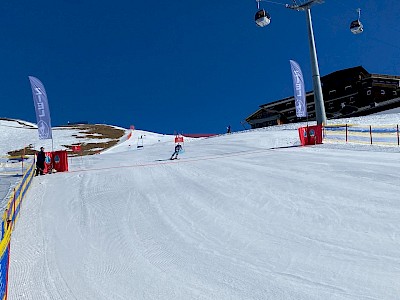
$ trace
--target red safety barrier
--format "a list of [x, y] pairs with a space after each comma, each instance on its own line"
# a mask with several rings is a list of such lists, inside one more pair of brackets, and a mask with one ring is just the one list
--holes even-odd
[[43, 169], [44, 174], [47, 174], [52, 168], [52, 152], [45, 152], [45, 158], [44, 171]]
[[58, 172], [63, 172], [68, 171], [68, 164], [67, 151], [65, 150], [61, 150], [63, 151], [45, 152], [45, 157], [44, 174], [46, 174], [50, 172], [50, 170], [54, 170]]
[[67, 151], [63, 150], [64, 151], [56, 151], [52, 153], [52, 155], [53, 169], [54, 169], [58, 172], [63, 172], [68, 171], [68, 162]]
[[299, 135], [300, 141], [302, 146], [309, 145], [322, 144], [322, 126], [320, 125], [315, 125], [317, 126], [312, 126], [302, 127], [298, 128]]

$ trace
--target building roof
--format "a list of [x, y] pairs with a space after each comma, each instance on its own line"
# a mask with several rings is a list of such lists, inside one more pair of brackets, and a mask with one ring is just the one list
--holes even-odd
[[[371, 79], [375, 82], [375, 85], [382, 84], [388, 85], [388, 84], [392, 85], [395, 84], [396, 86], [400, 85], [400, 76], [391, 75], [373, 74], [369, 73], [363, 66], [358, 66], [349, 68], [333, 72], [321, 77], [321, 82], [323, 93], [331, 90], [329, 89], [336, 89], [337, 86], [351, 86], [351, 84], [360, 80]], [[290, 96], [285, 98], [273, 101], [260, 105], [258, 110], [250, 115], [246, 118], [246, 122], [249, 122], [250, 119], [255, 117], [260, 111], [281, 113], [285, 111], [277, 107], [293, 101], [294, 101], [294, 96]], [[309, 91], [305, 93], [308, 100], [310, 96], [313, 97], [314, 93], [313, 91]], [[387, 79], [394, 81], [387, 83]], [[395, 82], [399, 79], [399, 83]]]

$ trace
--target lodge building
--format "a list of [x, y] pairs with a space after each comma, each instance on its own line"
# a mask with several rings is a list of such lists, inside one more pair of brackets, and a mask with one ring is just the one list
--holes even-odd
[[[368, 72], [361, 66], [351, 68], [337, 71], [321, 77], [322, 92], [324, 100], [327, 119], [362, 116], [394, 108], [400, 107], [400, 76], [372, 74]], [[294, 95], [280, 100], [261, 105], [259, 109], [245, 119], [247, 123], [251, 125], [251, 128], [258, 128], [280, 124], [305, 121], [307, 118], [300, 118], [296, 117], [296, 113]], [[306, 97], [308, 117], [309, 121], [315, 120], [314, 92], [307, 92]]]

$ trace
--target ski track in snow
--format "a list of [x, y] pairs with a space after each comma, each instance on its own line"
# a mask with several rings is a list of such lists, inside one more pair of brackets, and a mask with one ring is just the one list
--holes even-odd
[[172, 154], [173, 142], [165, 142], [136, 151], [118, 144], [119, 150], [95, 156], [73, 159], [70, 164], [71, 172], [35, 178], [25, 201], [12, 238], [9, 299], [396, 299], [400, 293], [400, 207], [398, 202], [400, 191], [400, 153], [361, 151], [348, 147], [342, 150], [334, 145], [296, 148], [272, 149], [276, 147], [297, 145], [297, 132], [290, 130], [280, 132], [265, 130], [192, 141], [185, 145], [185, 152], [178, 161], [156, 161]]

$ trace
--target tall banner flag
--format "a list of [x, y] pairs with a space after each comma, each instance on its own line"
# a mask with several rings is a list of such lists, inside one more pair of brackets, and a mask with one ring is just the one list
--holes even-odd
[[305, 92], [305, 88], [302, 71], [298, 63], [292, 60], [290, 60], [293, 81], [294, 95], [295, 100], [296, 116], [299, 117], [306, 117], [307, 115], [306, 96]]
[[29, 76], [30, 81], [33, 95], [33, 99], [36, 113], [37, 122], [39, 137], [40, 140], [45, 139], [52, 139], [52, 135], [50, 113], [48, 102], [47, 95], [44, 87], [41, 81], [33, 76]]

